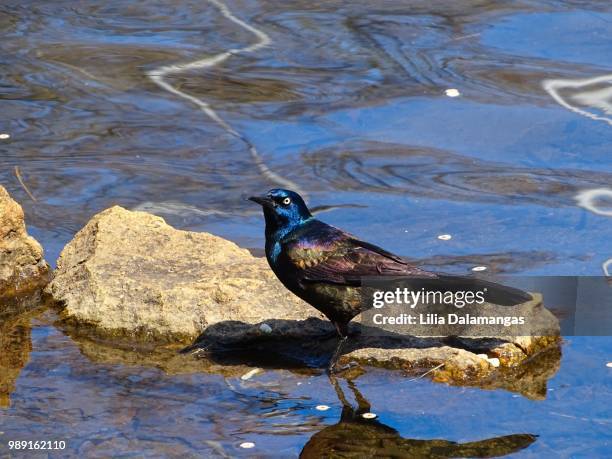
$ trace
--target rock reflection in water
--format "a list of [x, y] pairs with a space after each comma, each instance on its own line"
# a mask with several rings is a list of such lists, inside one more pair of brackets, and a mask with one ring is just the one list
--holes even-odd
[[16, 382], [22, 369], [28, 362], [32, 348], [30, 320], [32, 315], [27, 313], [9, 318], [0, 315], [0, 409], [6, 408], [10, 408], [10, 395], [15, 389]]
[[497, 457], [513, 453], [529, 447], [538, 437], [531, 434], [516, 434], [486, 439], [480, 441], [461, 443], [440, 439], [424, 440], [404, 438], [398, 431], [375, 419], [366, 419], [362, 415], [371, 411], [370, 404], [359, 391], [353, 381], [349, 380], [348, 384], [353, 393], [358, 405], [355, 409], [347, 400], [337, 379], [333, 377], [330, 379], [343, 406], [341, 417], [337, 424], [325, 428], [312, 436], [301, 451], [300, 459], [336, 457], [355, 458], [371, 457], [392, 458], [398, 457], [425, 458], [482, 457]]
[[[189, 353], [180, 353], [177, 346], [149, 346], [105, 341], [93, 334], [88, 335], [63, 325], [64, 330], [77, 344], [82, 354], [96, 364], [115, 364], [158, 368], [170, 375], [203, 373], [237, 377], [257, 368], [281, 371], [286, 370], [297, 376], [321, 374], [338, 340], [332, 335], [321, 335], [328, 323], [313, 319], [305, 321], [268, 321], [276, 327], [301, 327], [314, 332], [298, 338], [289, 335], [278, 338], [271, 338], [258, 335], [246, 336], [239, 331], [234, 333], [238, 338], [227, 335], [225, 341], [220, 338], [226, 328], [251, 329], [252, 325], [235, 322], [229, 325], [223, 322], [210, 328], [209, 335], [203, 336], [201, 341], [189, 347]], [[378, 329], [375, 336], [360, 324], [353, 324], [355, 335], [346, 347], [347, 354], [343, 358], [360, 363], [359, 367], [350, 371], [352, 377], [357, 378], [376, 368], [387, 368], [401, 378], [419, 376], [448, 359], [455, 351], [471, 357], [473, 353], [502, 352], [509, 352], [501, 358], [511, 358], [511, 349], [518, 349], [510, 343], [494, 339], [424, 338], [398, 335], [391, 333], [382, 335]], [[548, 382], [559, 370], [561, 358], [560, 342], [537, 351], [515, 366], [482, 373], [462, 369], [449, 361], [446, 368], [428, 374], [434, 381], [455, 386], [474, 387], [490, 390], [500, 389], [519, 394], [534, 401], [546, 399]], [[394, 350], [405, 350], [411, 354], [403, 359], [394, 357]], [[360, 358], [359, 349], [366, 351], [373, 358]], [[465, 356], [466, 368], [471, 368], [469, 358]], [[385, 357], [381, 362], [376, 359], [379, 354]], [[291, 322], [287, 326], [280, 322]], [[214, 335], [219, 329], [221, 335]]]

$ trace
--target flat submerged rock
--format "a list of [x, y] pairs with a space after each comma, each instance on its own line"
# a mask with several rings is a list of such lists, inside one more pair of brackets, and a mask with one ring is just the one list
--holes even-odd
[[[322, 367], [336, 343], [331, 324], [316, 310], [287, 291], [275, 277], [264, 258], [255, 257], [232, 242], [210, 234], [183, 231], [172, 228], [161, 218], [145, 212], [131, 211], [116, 206], [98, 213], [61, 252], [54, 278], [46, 290], [60, 306], [61, 325], [97, 360], [137, 361], [141, 358], [122, 350], [120, 343], [165, 344], [175, 347], [190, 344], [194, 355], [176, 359], [167, 353], [156, 354], [147, 361], [159, 367], [188, 365], [184, 358], [207, 360], [205, 367], [223, 373], [219, 366], [230, 365], [253, 366], [272, 365], [270, 356], [282, 356], [298, 366]], [[355, 336], [349, 340], [341, 361], [402, 370], [407, 374], [418, 375], [433, 369], [429, 374], [435, 381], [515, 390], [533, 398], [545, 396], [546, 379], [556, 372], [560, 356], [559, 325], [536, 294], [533, 300], [520, 306], [522, 310], [548, 324], [546, 336], [495, 336], [479, 338], [419, 338], [381, 330], [370, 334], [357, 317], [350, 327]], [[542, 368], [534, 367], [521, 375], [521, 370], [539, 354], [548, 355]], [[520, 378], [531, 379], [531, 384], [519, 385]], [[232, 354], [230, 361], [223, 357]], [[192, 368], [203, 368], [201, 363]]]

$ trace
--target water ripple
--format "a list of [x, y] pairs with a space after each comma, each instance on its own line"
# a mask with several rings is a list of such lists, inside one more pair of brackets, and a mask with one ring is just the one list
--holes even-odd
[[581, 189], [611, 183], [612, 174], [569, 169], [556, 169], [525, 167], [482, 160], [432, 148], [416, 148], [378, 143], [355, 146], [347, 145], [338, 152], [325, 149], [309, 153], [307, 159], [319, 177], [339, 189], [389, 193], [407, 193], [416, 197], [505, 204], [537, 204], [553, 207], [574, 205], [574, 195]]
[[241, 134], [228, 124], [211, 106], [208, 102], [186, 93], [164, 80], [167, 75], [176, 74], [195, 69], [199, 70], [217, 66], [233, 55], [253, 52], [269, 45], [271, 41], [266, 33], [237, 18], [223, 2], [216, 0], [207, 0], [212, 4], [217, 7], [223, 16], [232, 22], [255, 35], [258, 41], [243, 48], [233, 48], [213, 56], [182, 64], [164, 66], [148, 72], [148, 77], [163, 89], [195, 104], [211, 119], [220, 126], [228, 133], [244, 142], [252, 156], [253, 160], [263, 176], [278, 185], [292, 189], [304, 195], [306, 194], [297, 184], [273, 172], [265, 163], [254, 145], [245, 135]]

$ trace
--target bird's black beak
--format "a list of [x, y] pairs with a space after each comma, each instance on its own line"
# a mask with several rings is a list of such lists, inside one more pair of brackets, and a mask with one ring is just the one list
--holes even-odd
[[256, 203], [261, 205], [262, 207], [273, 208], [277, 205], [276, 204], [273, 199], [270, 198], [266, 196], [261, 197], [253, 196], [248, 198], [250, 200]]

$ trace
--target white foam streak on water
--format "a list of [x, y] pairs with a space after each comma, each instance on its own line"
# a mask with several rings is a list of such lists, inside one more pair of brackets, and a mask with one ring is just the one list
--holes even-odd
[[606, 276], [609, 277], [611, 276], [609, 269], [612, 264], [612, 258], [611, 258], [607, 260], [601, 265]]
[[612, 86], [602, 89], [582, 92], [575, 95], [572, 98], [581, 104], [591, 106], [601, 110], [608, 115], [612, 115]]
[[582, 191], [575, 196], [578, 205], [596, 214], [606, 216], [612, 216], [612, 207], [610, 210], [602, 208], [596, 204], [597, 199], [608, 198], [612, 200], [612, 189], [604, 188], [598, 188], [596, 189], [590, 189]]
[[[612, 83], [612, 74], [597, 77], [584, 79], [556, 79], [544, 80], [542, 83], [543, 87], [555, 101], [564, 107], [576, 113], [594, 120], [606, 122], [612, 126], [612, 118], [601, 116], [578, 107], [572, 104], [559, 94], [559, 90], [569, 88], [578, 89], [593, 85], [604, 83]], [[597, 108], [609, 106], [607, 99], [595, 101], [592, 99], [596, 96], [608, 98], [609, 92], [605, 90], [589, 91], [573, 96], [575, 100], [586, 103]], [[607, 114], [607, 109], [603, 111]]]
[[[215, 216], [230, 217], [234, 216], [244, 217], [261, 216], [261, 209], [254, 207], [249, 210], [238, 210], [226, 211], [213, 208], [204, 209], [188, 204], [180, 202], [164, 201], [157, 202], [145, 201], [131, 208], [134, 211], [143, 211], [158, 215], [176, 216], [182, 218]], [[315, 215], [337, 209], [349, 207], [357, 207], [359, 206], [337, 205], [331, 205], [327, 206], [320, 206], [311, 208], [311, 213]]]
[[199, 70], [216, 66], [234, 55], [253, 52], [269, 45], [272, 41], [267, 34], [236, 17], [225, 4], [217, 0], [207, 0], [212, 4], [217, 7], [222, 15], [227, 19], [255, 35], [258, 41], [243, 48], [234, 48], [216, 55], [187, 63], [163, 66], [153, 70], [147, 73], [148, 77], [160, 87], [169, 92], [194, 104], [211, 119], [220, 126], [228, 133], [245, 143], [256, 165], [260, 171], [267, 179], [276, 184], [293, 190], [305, 196], [306, 194], [296, 183], [281, 176], [271, 170], [264, 162], [256, 148], [248, 138], [231, 127], [206, 101], [186, 93], [176, 88], [164, 79], [167, 75], [180, 73], [191, 70]]
[[196, 216], [200, 217], [215, 216], [222, 216], [226, 217], [233, 216], [250, 216], [261, 215], [261, 210], [257, 208], [249, 211], [234, 211], [232, 212], [215, 209], [202, 209], [188, 204], [177, 202], [152, 202], [148, 201], [139, 204], [131, 209], [135, 211], [142, 211], [157, 214], [170, 215], [185, 218]]
[[[612, 199], [612, 189], [604, 188], [599, 188], [595, 189], [583, 190], [575, 196], [578, 205], [596, 214], [606, 216], [612, 217], [612, 210], [603, 209], [596, 204], [597, 199], [606, 198], [606, 197]], [[612, 264], [612, 257], [602, 264], [602, 268], [606, 276], [610, 276], [609, 268]]]

